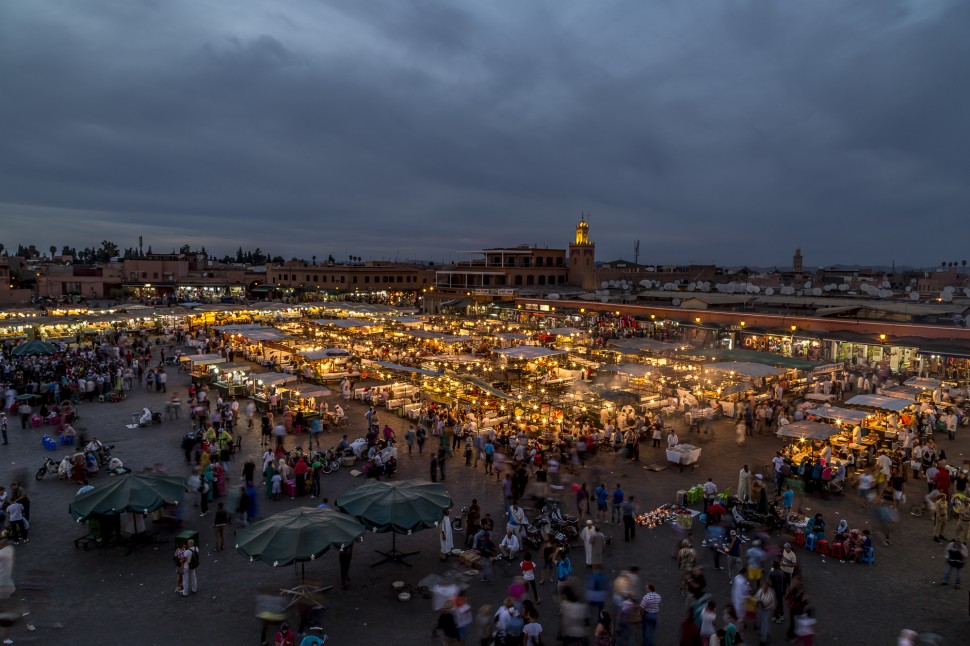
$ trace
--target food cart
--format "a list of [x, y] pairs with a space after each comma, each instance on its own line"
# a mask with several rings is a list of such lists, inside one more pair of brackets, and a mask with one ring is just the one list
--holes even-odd
[[250, 364], [235, 362], [227, 362], [212, 365], [209, 370], [213, 380], [212, 385], [227, 397], [244, 396], [248, 394], [249, 384], [247, 377], [252, 370]]
[[265, 410], [269, 408], [269, 403], [272, 396], [278, 394], [279, 388], [285, 384], [297, 381], [297, 376], [292, 374], [273, 372], [250, 374], [248, 378], [251, 385], [252, 391], [252, 399], [261, 410]]
[[353, 362], [354, 357], [351, 352], [341, 348], [330, 347], [326, 348], [302, 351], [298, 353], [300, 367], [305, 378], [323, 382], [328, 381], [338, 381], [346, 377], [358, 377], [360, 373], [354, 369]]
[[211, 382], [213, 379], [210, 371], [210, 367], [221, 363], [226, 363], [227, 359], [220, 354], [214, 353], [209, 354], [189, 355], [180, 358], [180, 369], [189, 372], [193, 382]]
[[282, 398], [284, 408], [290, 410], [294, 413], [303, 413], [305, 418], [311, 419], [318, 415], [324, 399], [332, 394], [331, 390], [323, 386], [310, 383], [289, 383], [278, 388]]

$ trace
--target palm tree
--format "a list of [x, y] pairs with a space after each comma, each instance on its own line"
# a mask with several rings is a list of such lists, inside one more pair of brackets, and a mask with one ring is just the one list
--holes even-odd
[[52, 260], [57, 250], [57, 249], [56, 245], [51, 245], [49, 248], [51, 255]]

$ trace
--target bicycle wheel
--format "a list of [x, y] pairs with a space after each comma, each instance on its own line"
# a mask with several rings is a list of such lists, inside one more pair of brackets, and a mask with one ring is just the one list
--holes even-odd
[[910, 514], [915, 517], [920, 517], [924, 515], [925, 509], [924, 505], [920, 504], [914, 504], [910, 509]]
[[454, 531], [462, 531], [463, 527], [463, 523], [461, 519], [457, 519], [453, 520], [451, 524]]

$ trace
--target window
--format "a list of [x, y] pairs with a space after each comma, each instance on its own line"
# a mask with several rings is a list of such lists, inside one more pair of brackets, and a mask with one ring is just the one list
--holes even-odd
[[364, 278], [364, 282], [366, 283], [370, 283], [370, 276], [365, 276]]
[[538, 285], [545, 285], [546, 282], [545, 277], [546, 276], [541, 275], [539, 276], [538, 277]]
[[564, 263], [564, 257], [560, 256], [556, 258], [556, 265], [561, 267]]
[[534, 283], [534, 278], [532, 275], [528, 275], [526, 281], [526, 285], [533, 285]]
[[520, 275], [515, 275], [514, 278], [514, 285], [519, 286], [523, 285], [522, 284], [522, 276]]
[[549, 285], [555, 285], [556, 283], [556, 278], [554, 275], [550, 275], [547, 279]]
[[566, 282], [566, 278], [568, 278], [564, 275], [560, 275], [558, 278], [558, 283], [561, 284], [565, 284]]
[[157, 272], [154, 272], [153, 275], [153, 279], [158, 279], [159, 276]]
[[352, 279], [352, 283], [357, 283], [358, 281], [357, 282], [358, 277], [357, 276], [353, 276]]
[[317, 274], [313, 275], [313, 281], [315, 282], [319, 282], [319, 278]]
[[141, 276], [143, 279], [147, 279], [147, 272], [141, 272]]
[[535, 265], [538, 267], [542, 266], [543, 264], [543, 259], [540, 257], [536, 257], [535, 261]]
[[[399, 275], [398, 277], [397, 275], [397, 282], [400, 283], [404, 282], [403, 278], [405, 277]], [[409, 279], [409, 277], [407, 278]], [[409, 280], [407, 281], [409, 282]]]

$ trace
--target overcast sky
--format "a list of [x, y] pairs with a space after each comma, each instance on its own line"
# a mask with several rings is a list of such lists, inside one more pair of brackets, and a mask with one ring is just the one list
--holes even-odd
[[0, 243], [93, 246], [105, 238], [134, 247], [140, 234], [158, 252], [189, 242], [222, 253], [256, 246], [282, 256], [457, 259], [458, 251], [523, 244], [565, 248], [581, 211], [588, 212], [598, 260], [632, 259], [634, 240], [641, 240], [640, 262], [715, 262], [721, 264], [787, 265], [797, 245], [810, 265], [837, 263], [930, 265], [966, 258], [970, 218], [970, 1], [817, 0], [473, 1], [33, 0], [0, 2]]

